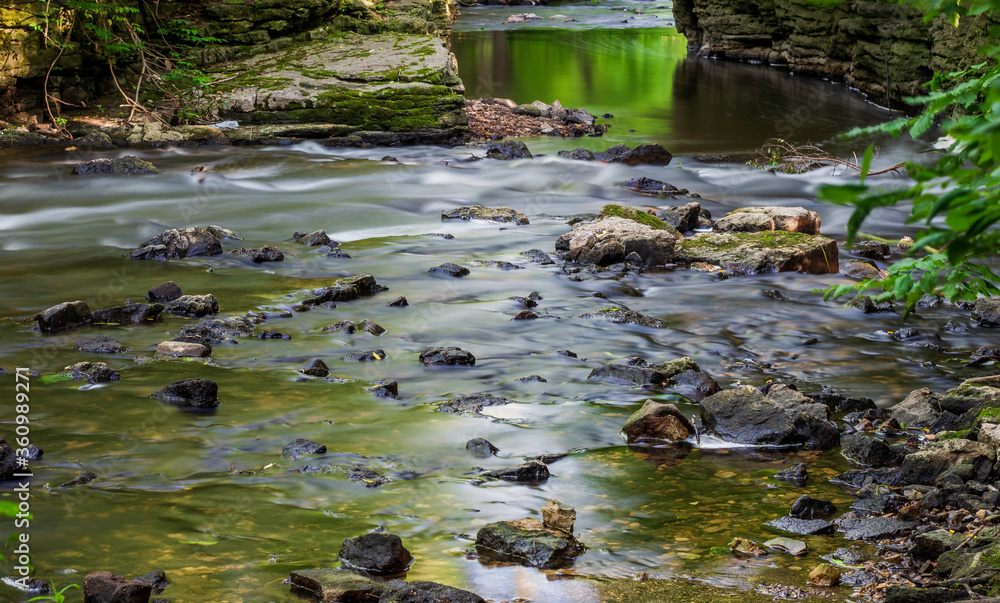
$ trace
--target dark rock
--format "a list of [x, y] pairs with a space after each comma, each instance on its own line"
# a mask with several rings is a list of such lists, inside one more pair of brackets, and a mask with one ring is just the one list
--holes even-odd
[[360, 330], [376, 336], [382, 335], [386, 330], [376, 323], [370, 320], [364, 320], [359, 323], [349, 321], [341, 321], [324, 326], [322, 331], [342, 331], [349, 334], [353, 334]]
[[913, 535], [909, 553], [916, 559], [925, 560], [935, 560], [946, 551], [954, 549], [965, 541], [965, 535], [942, 529], [936, 529], [929, 531]]
[[153, 302], [169, 302], [181, 297], [182, 293], [181, 288], [173, 281], [169, 281], [163, 284], [149, 288], [146, 297], [147, 300]]
[[[778, 446], [801, 444], [808, 448], [829, 449], [839, 444], [839, 432], [834, 424], [826, 418], [825, 408], [818, 404], [798, 405], [786, 407], [772, 399], [766, 398], [754, 387], [742, 386], [734, 389], [722, 391], [706, 398], [701, 403], [701, 417], [706, 429], [714, 432], [726, 441], [755, 445]], [[823, 414], [817, 413], [815, 407], [824, 408]]]
[[561, 150], [556, 153], [558, 157], [576, 160], [587, 161], [592, 161], [596, 159], [594, 153], [589, 150], [581, 148], [578, 148], [573, 150]]
[[166, 577], [164, 572], [161, 570], [155, 570], [134, 578], [135, 581], [143, 582], [149, 584], [154, 591], [160, 591], [172, 585]]
[[242, 248], [233, 250], [230, 252], [250, 258], [254, 263], [273, 262], [277, 262], [284, 261], [284, 255], [282, 251], [276, 247], [268, 245], [257, 248]]
[[943, 330], [945, 331], [955, 333], [967, 333], [971, 331], [971, 327], [968, 325], [959, 321], [954, 320], [950, 320], [944, 325]]
[[808, 478], [806, 466], [804, 463], [797, 463], [791, 467], [777, 472], [774, 475], [775, 478], [783, 481], [787, 481], [799, 486], [805, 485], [804, 484]]
[[340, 601], [345, 602], [367, 602], [376, 603], [382, 595], [395, 589], [402, 588], [407, 584], [402, 580], [377, 580], [349, 570], [323, 568], [321, 569], [305, 569], [291, 572], [289, 579], [293, 593], [308, 593], [314, 600], [326, 602]]
[[695, 433], [695, 428], [685, 416], [672, 404], [659, 403], [652, 400], [646, 400], [643, 406], [630, 417], [623, 426], [622, 431], [629, 443], [647, 440], [662, 440], [672, 442], [683, 440]]
[[814, 498], [808, 495], [803, 495], [794, 502], [789, 512], [790, 516], [801, 519], [825, 519], [833, 515], [836, 511], [836, 507], [832, 502]]
[[720, 389], [717, 381], [709, 374], [699, 370], [686, 370], [670, 378], [670, 385], [685, 393], [687, 397], [693, 401], [697, 401], [702, 399], [707, 396], [717, 393]]
[[529, 375], [531, 376], [517, 378], [519, 379], [515, 380], [520, 383], [528, 383], [532, 382], [547, 383], [547, 380], [539, 375]]
[[897, 488], [907, 485], [907, 483], [901, 479], [899, 469], [895, 468], [873, 468], [869, 469], [852, 469], [832, 478], [832, 482], [846, 485], [856, 489], [872, 484], [882, 485]]
[[609, 160], [610, 163], [622, 163], [628, 165], [650, 165], [665, 166], [669, 164], [672, 159], [672, 155], [659, 144], [643, 144], [637, 146], [622, 153], [614, 152], [615, 146], [605, 152], [606, 155], [610, 155]]
[[507, 299], [514, 301], [516, 301], [525, 307], [530, 309], [535, 307], [538, 305], [536, 301], [530, 298], [522, 296], [512, 296]]
[[916, 427], [920, 428], [929, 427], [937, 421], [941, 414], [941, 402], [944, 397], [926, 388], [922, 388], [913, 391], [901, 402], [892, 407], [891, 416], [899, 422], [901, 426], [908, 428]]
[[80, 163], [75, 166], [71, 174], [78, 175], [112, 174], [117, 175], [145, 175], [160, 174], [159, 170], [150, 162], [140, 159], [133, 155], [127, 155], [113, 159], [100, 158]]
[[396, 399], [398, 399], [399, 395], [398, 382], [392, 380], [384, 379], [373, 382], [373, 385], [364, 389], [365, 392], [370, 393], [378, 397]]
[[150, 397], [178, 406], [200, 408], [205, 409], [218, 407], [220, 403], [218, 396], [218, 386], [214, 381], [203, 379], [188, 379], [175, 382], [151, 394]]
[[980, 327], [996, 328], [1000, 326], [1000, 298], [981, 298], [976, 300], [972, 313], [973, 320], [977, 321]]
[[945, 411], [927, 428], [929, 433], [936, 434], [945, 431], [956, 431], [968, 428], [970, 423], [962, 417], [947, 411]]
[[555, 263], [549, 255], [540, 249], [531, 249], [520, 253], [531, 262], [543, 265], [551, 265]]
[[677, 188], [673, 185], [665, 182], [644, 177], [633, 178], [620, 183], [618, 185], [627, 190], [648, 196], [663, 198], [673, 198], [687, 192]]
[[[30, 444], [22, 450], [25, 452], [20, 456], [22, 456], [30, 461], [38, 460], [42, 458], [45, 452], [37, 446], [33, 444]], [[2, 465], [1, 461], [0, 465]]]
[[14, 473], [18, 471], [17, 453], [14, 448], [9, 445], [6, 441], [0, 438], [0, 480], [7, 480], [12, 478]]
[[117, 370], [110, 369], [108, 365], [102, 362], [78, 362], [67, 367], [67, 373], [75, 379], [85, 378], [91, 383], [103, 383], [121, 380], [121, 375]]
[[219, 307], [217, 299], [211, 294], [205, 295], [184, 295], [168, 303], [165, 309], [166, 312], [173, 314], [201, 317], [218, 313]]
[[836, 521], [844, 533], [844, 538], [850, 540], [868, 540], [892, 537], [901, 535], [913, 529], [914, 524], [893, 518], [883, 517], [859, 518], [846, 515]]
[[648, 384], [663, 385], [673, 378], [678, 377], [692, 371], [700, 372], [698, 365], [687, 356], [677, 359], [653, 365], [640, 358], [629, 359], [628, 364], [614, 363], [593, 369], [588, 378], [611, 378], [643, 385]]
[[976, 481], [985, 482], [991, 474], [996, 455], [994, 449], [978, 442], [959, 438], [950, 440], [929, 442], [920, 450], [905, 457], [900, 472], [901, 478], [910, 484], [933, 484], [937, 477], [956, 465], [965, 464], [972, 464]]
[[877, 260], [881, 261], [890, 256], [891, 252], [889, 245], [887, 243], [876, 241], [867, 240], [863, 241], [855, 241], [852, 251], [855, 255], [872, 260]]
[[324, 253], [326, 258], [341, 259], [352, 259], [352, 256], [345, 252], [338, 247], [332, 249], [328, 252]]
[[83, 471], [73, 478], [57, 487], [59, 489], [77, 487], [89, 484], [100, 478], [96, 473], [89, 471]]
[[585, 547], [571, 535], [544, 526], [542, 522], [535, 519], [528, 518], [515, 521], [504, 521], [488, 524], [478, 531], [476, 541], [476, 551], [481, 557], [502, 562], [511, 562], [526, 566], [547, 569], [554, 569], [570, 565], [574, 559], [585, 552]]
[[378, 349], [377, 350], [361, 351], [356, 351], [342, 356], [342, 360], [349, 362], [365, 362], [381, 360], [385, 359], [386, 357], [384, 350]]
[[324, 230], [318, 230], [310, 233], [294, 233], [292, 237], [294, 241], [307, 246], [312, 247], [329, 246], [333, 247], [339, 244], [332, 240]]
[[404, 296], [401, 296], [395, 300], [387, 305], [390, 307], [406, 307], [409, 305], [408, 302]]
[[282, 452], [282, 456], [293, 460], [302, 457], [300, 456], [327, 453], [327, 447], [316, 442], [308, 440], [302, 438], [298, 438], [283, 447]]
[[369, 275], [336, 278], [331, 286], [311, 290], [312, 297], [303, 300], [302, 304], [306, 306], [315, 306], [357, 299], [363, 296], [372, 296], [388, 289], [377, 283], [373, 276]]
[[89, 323], [92, 318], [92, 314], [86, 303], [82, 301], [75, 301], [71, 302], [64, 302], [40, 312], [33, 317], [42, 333], [53, 333], [73, 328]]
[[477, 414], [481, 412], [483, 408], [488, 407], [516, 403], [516, 400], [500, 397], [487, 393], [480, 393], [453, 399], [440, 405], [437, 411], [454, 414]]
[[137, 249], [126, 252], [125, 257], [137, 260], [154, 260], [165, 261], [169, 259], [182, 259], [187, 257], [206, 256], [214, 256], [223, 253], [220, 239], [202, 227], [191, 227], [182, 230], [170, 229], [143, 243]]
[[392, 482], [392, 480], [387, 477], [372, 470], [359, 467], [355, 467], [348, 470], [348, 476], [350, 480], [363, 483], [367, 488], [376, 488]]
[[106, 133], [100, 132], [92, 132], [80, 138], [73, 138], [73, 146], [83, 150], [112, 150], [117, 148]]
[[148, 583], [137, 580], [130, 580], [107, 571], [89, 573], [85, 578], [83, 587], [85, 603], [148, 603], [152, 592], [152, 586]]
[[885, 590], [884, 603], [948, 603], [966, 600], [968, 594], [963, 590], [944, 588], [922, 588], [892, 585]]
[[142, 324], [160, 319], [159, 314], [164, 310], [164, 306], [159, 303], [146, 304], [142, 303], [127, 303], [129, 304], [93, 311], [92, 316], [92, 322], [97, 323], [125, 325]]
[[665, 324], [660, 320], [631, 310], [615, 307], [617, 308], [608, 308], [579, 315], [582, 318], [605, 318], [616, 324], [635, 324], [646, 327], [653, 328], [665, 328]]
[[502, 142], [489, 144], [486, 149], [486, 156], [489, 158], [499, 160], [531, 159], [532, 155], [524, 143], [519, 141], [506, 141]]
[[358, 537], [345, 539], [338, 555], [338, 559], [347, 566], [353, 569], [378, 574], [394, 574], [406, 571], [413, 559], [412, 555], [403, 545], [400, 537], [394, 534], [376, 533], [369, 533]]
[[257, 339], [266, 340], [274, 339], [287, 340], [292, 340], [291, 336], [276, 329], [260, 329], [255, 335]]
[[474, 265], [492, 268], [494, 268], [506, 271], [517, 270], [523, 270], [524, 268], [510, 262], [493, 260], [473, 260]]
[[696, 202], [692, 202], [681, 206], [675, 206], [664, 209], [656, 213], [657, 217], [676, 228], [678, 231], [685, 232], [693, 230], [698, 227], [701, 210], [700, 204]]
[[523, 310], [514, 315], [511, 320], [524, 320], [537, 319], [540, 317], [530, 310]]
[[254, 323], [249, 317], [242, 316], [219, 319], [204, 319], [192, 324], [182, 326], [179, 331], [179, 335], [187, 337], [198, 337], [211, 344], [226, 343], [236, 343], [235, 337], [252, 337], [254, 328]]
[[299, 372], [304, 375], [308, 375], [311, 377], [325, 377], [330, 374], [330, 369], [321, 358], [316, 358], [305, 368], [299, 369]]
[[465, 446], [466, 449], [477, 456], [484, 457], [490, 457], [500, 450], [485, 438], [475, 438], [468, 441]]
[[900, 454], [881, 439], [862, 433], [855, 433], [847, 438], [842, 445], [842, 453], [851, 462], [862, 466], [881, 467], [892, 465], [898, 465], [901, 461]]
[[419, 356], [420, 361], [425, 365], [466, 365], [471, 366], [475, 364], [476, 360], [472, 353], [457, 347], [435, 347], [421, 352]]
[[454, 277], [462, 277], [469, 274], [471, 272], [466, 268], [451, 262], [447, 262], [438, 266], [430, 268], [428, 272]]
[[545, 463], [536, 460], [532, 460], [516, 466], [484, 471], [479, 475], [485, 478], [500, 479], [505, 481], [518, 482], [539, 483], [545, 481], [550, 477], [550, 473]]
[[377, 603], [487, 603], [484, 599], [472, 592], [432, 582], [414, 581], [396, 590], [386, 591]]
[[525, 225], [529, 224], [528, 218], [521, 212], [508, 207], [488, 208], [479, 204], [471, 206], [459, 207], [451, 210], [443, 211], [441, 215], [442, 220], [458, 219], [465, 220], [483, 220], [492, 222], [507, 223], [513, 223], [519, 225]]
[[858, 281], [863, 281], [880, 277], [880, 271], [874, 263], [870, 261], [848, 260], [840, 260], [840, 274], [848, 278]]
[[245, 240], [245, 237], [239, 233], [233, 230], [216, 225], [209, 225], [204, 229], [221, 241], [230, 240], [237, 241], [241, 241]]
[[569, 357], [572, 358], [578, 358], [578, 355], [576, 353], [569, 350], [561, 350], [557, 351], [557, 353], [563, 356]]
[[119, 341], [105, 336], [101, 336], [84, 340], [77, 343], [75, 347], [79, 351], [91, 353], [122, 353], [127, 350]]
[[877, 302], [868, 295], [859, 295], [847, 302], [847, 306], [861, 310], [866, 314], [896, 312], [891, 302], [887, 301]]
[[803, 535], [830, 534], [835, 531], [835, 525], [827, 521], [820, 519], [813, 519], [809, 520], [786, 516], [764, 523], [769, 527], [788, 532]]

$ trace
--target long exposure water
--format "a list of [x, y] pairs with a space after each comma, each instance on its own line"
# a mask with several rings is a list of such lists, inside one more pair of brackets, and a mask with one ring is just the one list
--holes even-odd
[[[498, 600], [567, 601], [712, 600], [745, 592], [761, 581], [801, 584], [820, 556], [849, 543], [839, 535], [805, 537], [812, 551], [806, 560], [777, 555], [750, 562], [718, 553], [735, 535], [762, 541], [779, 534], [761, 524], [780, 515], [803, 493], [831, 500], [845, 511], [852, 498], [825, 479], [848, 468], [839, 453], [734, 449], [712, 439], [670, 447], [626, 447], [618, 430], [646, 398], [674, 401], [690, 416], [699, 408], [668, 392], [587, 378], [593, 368], [637, 354], [655, 362], [689, 355], [724, 386], [781, 381], [810, 393], [828, 387], [890, 406], [919, 386], [942, 391], [969, 374], [963, 353], [986, 343], [982, 332], [941, 334], [947, 354], [892, 341], [898, 315], [864, 315], [812, 291], [848, 281], [837, 275], [777, 274], [719, 280], [713, 275], [679, 269], [624, 276], [533, 264], [519, 253], [536, 247], [550, 253], [568, 218], [614, 202], [643, 207], [660, 201], [624, 192], [614, 183], [644, 175], [696, 192], [714, 217], [749, 204], [804, 206], [822, 214], [824, 234], [843, 240], [848, 210], [816, 203], [815, 187], [849, 177], [826, 169], [798, 176], [749, 170], [738, 159], [721, 165], [699, 162], [698, 153], [749, 154], [771, 136], [822, 143], [846, 128], [879, 122], [887, 115], [844, 87], [767, 68], [686, 58], [683, 41], [672, 29], [636, 25], [604, 30], [612, 4], [539, 7], [535, 13], [573, 15], [580, 24], [522, 30], [500, 25], [511, 9], [465, 9], [452, 40], [470, 96], [504, 96], [523, 103], [538, 99], [615, 115], [604, 138], [526, 140], [539, 159], [465, 162], [480, 147], [335, 149], [308, 143], [288, 147], [148, 149], [86, 154], [0, 150], [0, 368], [31, 368], [31, 437], [46, 453], [33, 467], [30, 532], [35, 576], [63, 586], [99, 569], [130, 576], [161, 568], [173, 583], [161, 596], [179, 601], [296, 601], [282, 581], [292, 569], [334, 566], [342, 540], [381, 527], [400, 535], [416, 559], [406, 578], [444, 582]], [[293, 307], [308, 290], [347, 274], [370, 274], [390, 289], [383, 294], [264, 322], [292, 338], [216, 345], [211, 362], [139, 361], [193, 319], [166, 315], [162, 322], [126, 327], [95, 326], [43, 337], [30, 329], [32, 314], [63, 301], [80, 299], [97, 309], [143, 298], [148, 288], [173, 279], [188, 294], [214, 293], [225, 316]], [[577, 508], [577, 533], [589, 550], [568, 570], [490, 567], [469, 555], [477, 528], [492, 521], [534, 516], [550, 497]], [[286, 261], [257, 265], [237, 255], [164, 262], [129, 261], [121, 253], [168, 228], [212, 224], [234, 229], [248, 238], [241, 246], [278, 245]], [[658, 141], [676, 154], [670, 167], [632, 167], [556, 159], [556, 149]], [[218, 381], [222, 404], [214, 413], [186, 413], [147, 396], [170, 382], [195, 377]], [[567, 453], [544, 484], [478, 483], [474, 467], [503, 468], [532, 455]], [[75, 161], [128, 152], [154, 162], [163, 173], [154, 177], [70, 177]], [[475, 203], [516, 208], [530, 217], [529, 226], [440, 221], [441, 210]], [[442, 400], [485, 391], [517, 400], [477, 418], [436, 412]], [[94, 386], [50, 377], [80, 360], [102, 360], [122, 373], [121, 381]], [[417, 361], [419, 352], [435, 345], [459, 346], [476, 354], [476, 366], [430, 370]], [[654, 329], [578, 317], [582, 313], [622, 305], [666, 321], [668, 328]], [[334, 259], [291, 241], [291, 234], [324, 228], [352, 259]], [[303, 464], [365, 467], [389, 477], [393, 482], [371, 489], [340, 472], [300, 473]], [[900, 208], [875, 215], [868, 231], [891, 238], [911, 233]], [[922, 311], [913, 324], [928, 333], [967, 313], [948, 306]], [[77, 340], [111, 335], [128, 351], [99, 357], [74, 350]], [[298, 437], [325, 443], [330, 452], [294, 461], [281, 457], [282, 447]], [[386, 327], [383, 336], [322, 331], [329, 322], [367, 319]], [[812, 478], [803, 489], [771, 478], [775, 470], [806, 461]], [[3, 433], [12, 438], [14, 377], [1, 374]], [[305, 380], [295, 372], [320, 357], [344, 383]], [[508, 297], [538, 292], [540, 320], [510, 321], [521, 307]], [[382, 377], [399, 382], [400, 399], [377, 398], [363, 390], [368, 381]], [[464, 450], [471, 437], [486, 437], [501, 449], [496, 458], [476, 459]], [[921, 148], [913, 142], [884, 147], [879, 160], [889, 166]], [[439, 278], [426, 270], [448, 260], [471, 269], [463, 279]], [[384, 360], [358, 364], [339, 359], [349, 351], [383, 349]], [[84, 469], [101, 477], [86, 487], [56, 489]], [[616, 583], [640, 573], [687, 582]], [[505, 271], [478, 264], [479, 260], [510, 261], [523, 269]], [[16, 590], [0, 584], [0, 601], [24, 600]], [[11, 543], [6, 544], [3, 571], [12, 574]], [[410, 302], [406, 309], [386, 306], [401, 294]], [[670, 24], [666, 9], [655, 24]], [[545, 382], [517, 381], [538, 374]]]

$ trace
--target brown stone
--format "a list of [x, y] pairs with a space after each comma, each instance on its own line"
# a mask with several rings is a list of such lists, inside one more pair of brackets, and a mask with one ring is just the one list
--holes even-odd
[[815, 567], [810, 573], [808, 579], [808, 583], [815, 586], [836, 586], [840, 581], [841, 573], [839, 569], [829, 564], [825, 564]]
[[550, 498], [542, 509], [543, 525], [548, 528], [559, 530], [572, 535], [576, 517], [576, 511], [570, 506]]

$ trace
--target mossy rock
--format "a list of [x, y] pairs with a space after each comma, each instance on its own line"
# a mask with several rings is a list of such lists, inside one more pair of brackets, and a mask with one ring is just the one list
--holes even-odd
[[677, 243], [674, 251], [679, 262], [689, 264], [704, 262], [721, 266], [735, 274], [742, 275], [776, 272], [798, 271], [814, 274], [838, 273], [839, 269], [837, 243], [832, 239], [817, 235], [780, 231], [767, 231], [748, 233], [707, 233], [685, 238]]
[[606, 217], [617, 217], [634, 221], [647, 226], [655, 230], [664, 230], [676, 235], [678, 239], [683, 238], [681, 234], [673, 227], [654, 215], [639, 209], [615, 204], [608, 204], [603, 207], [598, 219]]

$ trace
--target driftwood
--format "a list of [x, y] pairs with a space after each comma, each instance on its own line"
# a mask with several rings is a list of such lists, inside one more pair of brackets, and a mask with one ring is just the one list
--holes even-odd
[[[747, 164], [760, 169], [774, 169], [782, 172], [800, 174], [829, 165], [841, 166], [860, 173], [863, 168], [857, 163], [839, 158], [820, 148], [813, 145], [795, 145], [783, 139], [778, 138], [770, 140], [756, 152], [760, 155]], [[906, 163], [900, 163], [891, 167], [875, 171], [869, 171], [868, 176], [884, 174], [891, 172], [898, 174], [900, 169], [904, 167]]]

